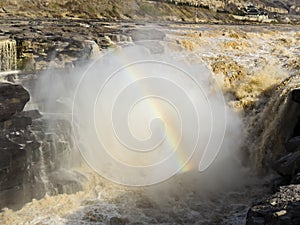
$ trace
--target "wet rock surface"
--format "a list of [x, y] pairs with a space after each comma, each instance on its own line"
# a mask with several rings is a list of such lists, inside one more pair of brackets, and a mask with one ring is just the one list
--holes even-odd
[[[76, 175], [62, 171], [59, 177], [55, 176], [55, 172], [60, 169], [68, 163], [62, 161], [66, 155], [71, 154], [71, 148], [68, 135], [60, 128], [70, 126], [69, 122], [56, 120], [52, 123], [44, 119], [37, 110], [23, 111], [24, 106], [29, 100], [29, 93], [20, 85], [15, 85], [7, 83], [0, 83], [0, 104], [1, 105], [0, 116], [0, 208], [5, 207], [17, 208], [30, 201], [34, 198], [38, 199], [43, 198], [45, 194], [72, 193], [81, 190], [81, 185], [74, 178]], [[53, 131], [54, 136], [46, 133]]]
[[8, 83], [0, 83], [0, 123], [9, 119], [15, 114], [22, 111], [25, 105], [29, 100], [30, 98], [29, 94], [22, 86], [18, 85], [12, 85]]
[[0, 163], [0, 191], [1, 195], [0, 208], [11, 203], [20, 197], [21, 190], [29, 183], [31, 183], [32, 175], [30, 169], [30, 164], [31, 166], [29, 155], [34, 159], [37, 154], [37, 149], [41, 146], [36, 140], [32, 133], [28, 128], [32, 123], [32, 118], [17, 114], [22, 111], [29, 98], [29, 92], [19, 85], [14, 85], [6, 83], [1, 83], [0, 86], [1, 93], [0, 94], [2, 108], [1, 113], [0, 150], [1, 154]]
[[96, 49], [100, 50], [114, 45], [118, 42], [131, 42], [130, 38], [124, 34], [122, 36], [122, 29], [115, 27], [111, 24], [105, 22], [89, 20], [73, 20], [37, 19], [33, 20], [27, 19], [22, 20], [4, 19], [0, 19], [0, 37], [16, 41], [17, 59], [17, 69], [27, 73], [49, 68], [56, 68], [60, 69], [68, 67], [71, 68], [80, 64], [94, 55]]
[[279, 174], [283, 176], [293, 176], [293, 175], [298, 173], [300, 169], [300, 151], [297, 151], [293, 153], [289, 153], [289, 154], [284, 156], [275, 162], [273, 167], [275, 171]]

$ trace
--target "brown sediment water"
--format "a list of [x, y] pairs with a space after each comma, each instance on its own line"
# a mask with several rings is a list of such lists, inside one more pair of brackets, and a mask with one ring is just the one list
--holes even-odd
[[258, 198], [270, 190], [265, 184], [268, 180], [267, 176], [262, 180], [254, 175], [253, 170], [267, 166], [283, 149], [283, 144], [290, 135], [293, 120], [297, 117], [299, 110], [290, 100], [289, 93], [294, 89], [299, 87], [299, 77], [297, 73], [297, 62], [299, 65], [300, 42], [299, 29], [266, 27], [258, 27], [206, 26], [202, 29], [191, 27], [170, 28], [166, 31], [168, 41], [177, 43], [195, 55], [205, 63], [221, 86], [223, 92], [229, 106], [243, 118], [244, 125], [243, 142], [240, 151], [248, 155], [248, 167], [241, 166], [233, 180], [221, 173], [217, 173], [214, 177], [206, 176], [191, 171], [180, 174], [165, 182], [152, 187], [134, 188], [118, 185], [106, 180], [86, 166], [76, 169], [87, 178], [83, 185], [84, 190], [75, 194], [65, 194], [54, 196], [46, 196], [40, 200], [34, 200], [24, 206], [21, 210], [15, 211], [4, 209], [0, 216], [1, 223], [6, 224], [109, 224], [116, 217], [120, 223], [138, 224], [245, 224], [245, 216], [249, 206]]

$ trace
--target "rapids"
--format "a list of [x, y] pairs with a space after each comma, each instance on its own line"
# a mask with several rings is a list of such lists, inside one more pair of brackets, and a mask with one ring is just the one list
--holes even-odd
[[[261, 177], [256, 175], [257, 168], [265, 166], [281, 152], [283, 143], [292, 132], [288, 125], [282, 128], [282, 124], [289, 124], [298, 112], [289, 99], [289, 92], [293, 89], [299, 87], [299, 78], [296, 74], [299, 65], [300, 41], [300, 33], [299, 28], [285, 27], [254, 27], [210, 26], [197, 27], [192, 25], [188, 27], [176, 26], [158, 28], [166, 33], [166, 40], [174, 46], [174, 43], [191, 52], [198, 57], [188, 59], [192, 61], [199, 60], [211, 70], [215, 79], [220, 83], [227, 103], [236, 114], [244, 120], [242, 130], [234, 130], [242, 133], [243, 142], [235, 156], [229, 155], [229, 164], [238, 162], [238, 167], [231, 167], [225, 162], [211, 167], [203, 174], [196, 171], [183, 172], [162, 183], [147, 187], [129, 187], [113, 183], [103, 178], [93, 171], [83, 162], [73, 170], [85, 177], [81, 182], [84, 190], [73, 194], [62, 194], [55, 196], [46, 195], [43, 199], [32, 201], [19, 210], [3, 209], [0, 215], [1, 224], [41, 224], [149, 224], [244, 224], [247, 211], [252, 204], [270, 190], [267, 184], [270, 176]], [[41, 175], [47, 184], [47, 175], [43, 171], [43, 162], [41, 168]], [[230, 139], [232, 134], [228, 134], [227, 138]], [[292, 112], [287, 116], [287, 112]]]

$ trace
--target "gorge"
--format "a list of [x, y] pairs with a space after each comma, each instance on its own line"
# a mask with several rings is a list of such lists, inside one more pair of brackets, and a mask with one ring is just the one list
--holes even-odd
[[[0, 177], [0, 224], [249, 224], [299, 224], [300, 189], [299, 184], [299, 113], [300, 107], [299, 89], [299, 57], [300, 27], [294, 24], [245, 24], [241, 25], [203, 24], [162, 21], [154, 23], [143, 21], [122, 21], [76, 18], [55, 18], [19, 19], [7, 17], [7, 12], [13, 13], [13, 8], [6, 5], [0, 3], [6, 16], [0, 22]], [[167, 130], [165, 134], [171, 146], [177, 139], [175, 129], [176, 113], [163, 117], [173, 108], [161, 103], [167, 97], [178, 100], [182, 97], [171, 88], [181, 87], [200, 111], [199, 120], [203, 126], [200, 139], [209, 136], [205, 128], [212, 126], [216, 134], [211, 136], [216, 145], [222, 134], [223, 109], [218, 96], [218, 89], [224, 98], [226, 111], [226, 130], [222, 144], [215, 160], [202, 171], [198, 169], [199, 160], [180, 155], [173, 165], [154, 172], [162, 174], [170, 168], [181, 168], [180, 172], [163, 182], [148, 186], [134, 187], [114, 183], [95, 172], [95, 166], [90, 162], [93, 158], [86, 157], [82, 152], [82, 143], [88, 142], [92, 143], [93, 123], [100, 124], [97, 135], [109, 135], [108, 119], [92, 119], [95, 113], [105, 114], [115, 97], [108, 98], [103, 110], [99, 105], [108, 91], [117, 94], [121, 90], [120, 85], [145, 79], [141, 74], [155, 77], [166, 76], [153, 86], [137, 85], [134, 93], [124, 92], [123, 104], [137, 93], [154, 93], [155, 87], [163, 87], [163, 81], [169, 80], [173, 82], [159, 94], [160, 99], [153, 99], [144, 105], [137, 100], [130, 109], [129, 119], [136, 121], [130, 128], [133, 133], [147, 137], [150, 133], [161, 134], [161, 126]], [[202, 91], [198, 92], [190, 81], [179, 77], [178, 71], [183, 71], [199, 82]], [[140, 61], [148, 62], [161, 61], [160, 65], [133, 67], [117, 75], [125, 67]], [[208, 119], [203, 91], [210, 103], [210, 107], [215, 111], [215, 124]], [[191, 137], [195, 129], [196, 120], [192, 119], [184, 133]], [[104, 168], [115, 168], [118, 164], [110, 164], [101, 159]], [[165, 125], [152, 121], [152, 114], [160, 117]], [[136, 166], [144, 165], [149, 161], [138, 158]], [[105, 85], [111, 74], [114, 82], [105, 89]], [[118, 179], [126, 176], [125, 171], [117, 170]], [[216, 10], [214, 5], [208, 7], [209, 15]], [[133, 180], [146, 175], [142, 171]], [[118, 76], [124, 79], [119, 83], [115, 80]], [[132, 163], [131, 159], [123, 158], [126, 163]], [[113, 156], [118, 157], [119, 152], [112, 151]], [[43, 5], [50, 4], [54, 2], [43, 1]], [[95, 97], [97, 105], [91, 105]], [[179, 105], [187, 106], [184, 100]], [[142, 120], [151, 120], [150, 125]], [[25, 4], [37, 5], [29, 1]], [[30, 8], [22, 13], [30, 13]], [[195, 12], [192, 7], [191, 16]], [[214, 152], [216, 146], [209, 151]]]

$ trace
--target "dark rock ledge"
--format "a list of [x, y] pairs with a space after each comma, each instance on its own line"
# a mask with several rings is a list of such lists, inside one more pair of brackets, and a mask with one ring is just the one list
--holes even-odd
[[12, 85], [8, 83], [0, 83], [0, 122], [2, 122], [11, 119], [11, 117], [17, 113], [22, 111], [25, 105], [29, 100], [30, 98], [29, 94], [22, 86], [18, 85]]
[[61, 164], [65, 165], [69, 164], [66, 158], [73, 148], [72, 141], [66, 139], [72, 135], [62, 132], [69, 132], [71, 128], [68, 121], [60, 120], [53, 120], [52, 124], [45, 120], [37, 110], [23, 111], [24, 107], [30, 98], [29, 92], [20, 85], [14, 85], [7, 83], [0, 83], [0, 208], [7, 207], [17, 209], [34, 198], [39, 199], [45, 196], [45, 194], [51, 195], [65, 193], [73, 193], [82, 189], [81, 184], [78, 180], [79, 174], [66, 172], [62, 168]]
[[[0, 83], [0, 158], [0, 207], [7, 206], [10, 202], [19, 191], [25, 179], [30, 179], [30, 175], [27, 169], [30, 166], [26, 156], [30, 152], [34, 152], [35, 149], [39, 148], [40, 144], [35, 140], [31, 132], [27, 129], [32, 123], [32, 119], [27, 116], [23, 116], [19, 114], [23, 110], [25, 105], [30, 99], [29, 93], [20, 85], [14, 85], [7, 83]], [[13, 197], [10, 200], [9, 196]]]

